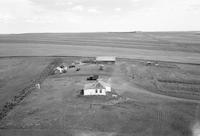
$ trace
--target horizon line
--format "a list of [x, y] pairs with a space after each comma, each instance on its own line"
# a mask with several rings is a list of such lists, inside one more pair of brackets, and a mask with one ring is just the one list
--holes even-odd
[[163, 33], [178, 32], [193, 32], [200, 33], [200, 31], [198, 30], [182, 30], [166, 31], [141, 31], [137, 30], [139, 31], [95, 31], [89, 32], [91, 31], [86, 32], [88, 31], [82, 32], [27, 32], [11, 33], [0, 33], [0, 35], [5, 35], [20, 34], [77, 34], [92, 33], [149, 33], [147, 32], [156, 33], [158, 32]]

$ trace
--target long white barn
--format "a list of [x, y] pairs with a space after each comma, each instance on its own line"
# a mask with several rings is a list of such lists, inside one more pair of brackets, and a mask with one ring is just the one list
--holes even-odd
[[103, 63], [114, 64], [116, 61], [116, 57], [112, 56], [98, 56], [100, 57], [96, 57], [96, 63]]

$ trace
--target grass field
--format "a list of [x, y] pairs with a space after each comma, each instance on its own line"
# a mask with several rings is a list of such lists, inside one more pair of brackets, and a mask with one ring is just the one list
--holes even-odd
[[9, 98], [11, 98], [15, 95], [21, 90], [31, 83], [30, 82], [36, 78], [48, 64], [51, 60], [50, 58], [39, 58], [37, 59], [33, 58], [29, 57], [31, 58], [6, 58], [0, 59], [0, 76], [1, 74], [0, 81], [0, 98], [1, 104], [0, 102], [0, 107], [6, 103]]
[[199, 46], [200, 42], [200, 35], [194, 32], [155, 33], [144, 33], [140, 32], [138, 33], [97, 33], [67, 34], [63, 33], [53, 34], [31, 34], [9, 35], [0, 35], [0, 56], [64, 56], [85, 56], [108, 55], [112, 55], [125, 58], [140, 59], [145, 59], [165, 61], [169, 61], [191, 63], [200, 63], [200, 56], [199, 54], [200, 50]]
[[[59, 75], [49, 75], [41, 84], [41, 89], [35, 89], [13, 108], [7, 114], [0, 122], [0, 136], [25, 136], [29, 135], [38, 136], [65, 136], [137, 136], [199, 136], [200, 126], [200, 44], [199, 35], [193, 32], [178, 32], [174, 33], [114, 33], [60, 34], [32, 34], [10, 35], [0, 35], [0, 76], [0, 109], [12, 98], [44, 73], [49, 65], [57, 59], [69, 66], [74, 61], [83, 59], [88, 56], [105, 55], [113, 55], [123, 58], [117, 59], [116, 65], [105, 65], [104, 71], [99, 71], [98, 66], [94, 64], [86, 64], [80, 66], [81, 70], [77, 72], [75, 69], [70, 69], [67, 73]], [[115, 91], [119, 96], [118, 98], [102, 97], [82, 97], [78, 95], [85, 83], [89, 83], [85, 79], [92, 74], [98, 74], [102, 78], [110, 83]], [[147, 60], [152, 60], [152, 65], [147, 64]], [[65, 56], [80, 56], [78, 57], [64, 57]], [[50, 55], [58, 56], [62, 57], [54, 57]]]

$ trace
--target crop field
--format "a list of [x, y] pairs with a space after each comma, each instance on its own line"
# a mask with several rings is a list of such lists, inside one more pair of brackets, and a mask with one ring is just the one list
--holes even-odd
[[[143, 136], [199, 136], [200, 132], [200, 43], [199, 36], [193, 32], [159, 33], [139, 33], [112, 33], [58, 34], [31, 34], [9, 35], [0, 35], [0, 56], [0, 136], [56, 136]], [[113, 92], [117, 94], [117, 97], [108, 96], [81, 96], [80, 93], [86, 83], [92, 82], [85, 79], [94, 74], [98, 74], [100, 78], [109, 83], [112, 87]], [[53, 74], [53, 69], [57, 66], [63, 63], [68, 66], [75, 62], [90, 59], [98, 55], [114, 55], [118, 57], [115, 64], [104, 64], [104, 70], [99, 70], [99, 64], [89, 63], [77, 64], [81, 71], [76, 71], [76, 68], [70, 68], [66, 73], [60, 74]], [[35, 83], [40, 83], [41, 89], [35, 87]]]
[[95, 33], [67, 34], [63, 33], [53, 34], [38, 34], [0, 35], [0, 56], [86, 56], [109, 55], [125, 58], [140, 59], [144, 59], [166, 61], [180, 62], [189, 63], [200, 63], [200, 50], [199, 46], [200, 40], [200, 35], [194, 32], [155, 33], [147, 33], [140, 32], [136, 33]]

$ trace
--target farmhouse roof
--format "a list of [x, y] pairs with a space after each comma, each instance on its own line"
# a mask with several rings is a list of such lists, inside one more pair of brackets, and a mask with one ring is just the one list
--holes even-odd
[[96, 61], [116, 61], [116, 57], [114, 56], [98, 56], [97, 58], [96, 56]]
[[91, 89], [106, 89], [106, 87], [110, 87], [110, 85], [101, 80], [97, 80], [96, 82], [85, 84], [84, 89], [84, 90]]
[[108, 83], [107, 83], [101, 79], [98, 79], [99, 84], [100, 83], [105, 87], [110, 87], [112, 86]]
[[105, 89], [105, 87], [100, 83], [99, 82], [95, 82], [95, 83], [86, 84], [84, 88], [84, 90], [91, 89]]

